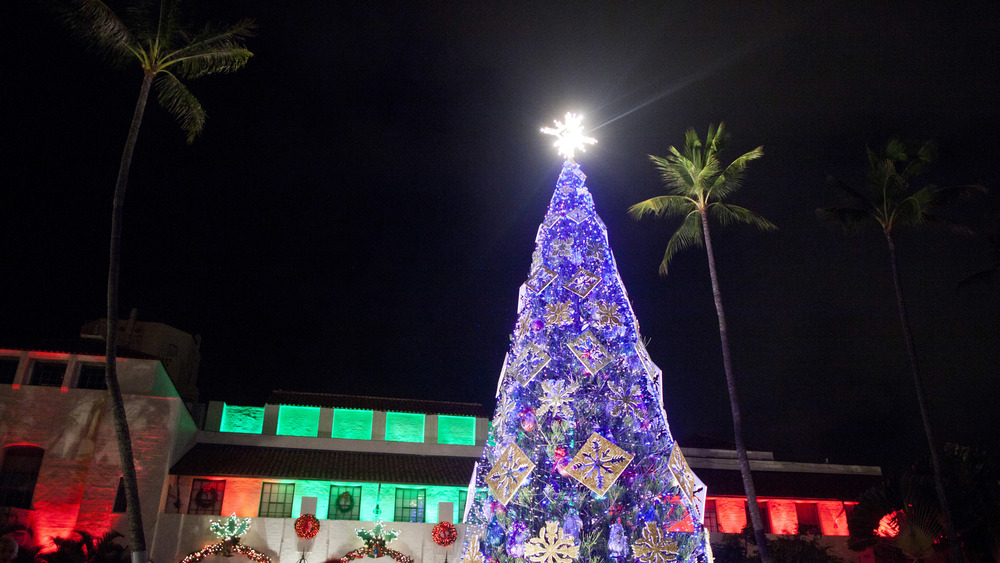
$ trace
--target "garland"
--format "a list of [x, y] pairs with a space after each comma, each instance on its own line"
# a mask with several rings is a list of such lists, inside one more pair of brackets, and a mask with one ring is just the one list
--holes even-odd
[[229, 541], [208, 545], [203, 549], [190, 554], [183, 559], [181, 563], [196, 563], [211, 555], [218, 555], [230, 557], [234, 554], [240, 554], [250, 559], [256, 563], [271, 563], [271, 559], [266, 555], [251, 548], [240, 544]]
[[313, 514], [303, 514], [297, 518], [294, 525], [296, 533], [300, 538], [309, 539], [315, 538], [319, 531], [320, 527], [320, 522]]
[[432, 530], [432, 539], [439, 545], [447, 547], [454, 543], [457, 538], [457, 531], [455, 527], [452, 523], [445, 521], [440, 521]]

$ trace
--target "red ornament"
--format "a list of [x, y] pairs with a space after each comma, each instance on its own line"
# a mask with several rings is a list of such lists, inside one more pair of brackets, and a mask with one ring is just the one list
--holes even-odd
[[445, 521], [440, 521], [432, 530], [432, 537], [436, 544], [447, 547], [451, 545], [457, 540], [457, 531], [455, 527], [452, 523]]
[[297, 536], [304, 539], [310, 539], [315, 538], [319, 531], [320, 527], [320, 522], [313, 514], [303, 514], [297, 518], [294, 525]]

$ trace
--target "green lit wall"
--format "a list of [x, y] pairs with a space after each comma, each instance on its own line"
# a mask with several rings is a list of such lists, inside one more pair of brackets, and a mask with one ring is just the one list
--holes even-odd
[[475, 445], [476, 421], [475, 417], [438, 415], [438, 427], [437, 440], [439, 444], [466, 445]]
[[329, 515], [329, 496], [331, 485], [361, 486], [360, 521], [376, 521], [375, 510], [376, 504], [380, 504], [382, 519], [386, 522], [394, 522], [396, 488], [425, 489], [425, 522], [438, 522], [438, 506], [440, 502], [452, 502], [454, 507], [452, 516], [443, 518], [452, 522], [459, 522], [462, 508], [458, 506], [459, 492], [466, 491], [465, 487], [438, 486], [424, 486], [384, 484], [368, 483], [302, 480], [278, 480], [274, 482], [291, 482], [295, 484], [292, 514], [292, 519], [301, 516], [302, 497], [317, 497], [316, 518], [327, 519]]
[[321, 409], [317, 407], [292, 406], [282, 405], [279, 409], [277, 428], [277, 435], [298, 436], [307, 436], [314, 437], [318, 436], [319, 418]]
[[223, 404], [223, 412], [220, 424], [220, 432], [247, 433], [253, 433], [258, 434], [262, 433], [264, 417], [264, 407], [239, 406]]
[[368, 440], [372, 440], [373, 410], [334, 409], [334, 413], [332, 433], [333, 438]]
[[425, 414], [406, 413], [386, 412], [386, 430], [385, 441], [414, 442], [422, 443], [424, 440], [424, 428]]

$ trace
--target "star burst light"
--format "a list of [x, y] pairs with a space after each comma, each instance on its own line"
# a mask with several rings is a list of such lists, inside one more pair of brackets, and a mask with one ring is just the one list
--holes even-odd
[[570, 112], [566, 114], [565, 122], [554, 120], [555, 127], [545, 127], [541, 129], [541, 133], [555, 136], [556, 138], [554, 145], [558, 150], [558, 154], [565, 156], [567, 159], [572, 160], [576, 150], [585, 151], [585, 145], [591, 144], [596, 144], [597, 140], [595, 138], [584, 136], [582, 122], [583, 117]]

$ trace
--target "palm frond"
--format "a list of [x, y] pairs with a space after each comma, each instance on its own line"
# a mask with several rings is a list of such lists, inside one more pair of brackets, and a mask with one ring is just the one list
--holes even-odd
[[173, 115], [187, 135], [187, 142], [191, 143], [203, 129], [206, 118], [206, 114], [197, 98], [172, 74], [168, 72], [161, 72], [156, 78], [154, 83], [157, 91], [158, 101], [163, 108]]
[[830, 208], [820, 208], [815, 211], [819, 220], [829, 225], [836, 225], [848, 232], [856, 232], [872, 224], [881, 224], [876, 216], [866, 210], [848, 207], [834, 207]]
[[217, 30], [207, 26], [184, 47], [173, 52], [164, 60], [164, 68], [180, 63], [181, 69], [173, 71], [186, 78], [195, 78], [211, 74], [233, 72], [243, 67], [253, 55], [243, 44], [243, 39], [252, 36], [253, 20], [243, 20], [224, 30]]
[[748, 224], [753, 226], [762, 231], [776, 231], [778, 227], [765, 218], [745, 208], [731, 204], [719, 203], [714, 203], [708, 207], [708, 211], [711, 216], [716, 219], [724, 226], [736, 223]]
[[684, 196], [674, 195], [667, 195], [665, 196], [659, 196], [640, 202], [629, 207], [628, 213], [633, 219], [638, 220], [648, 214], [653, 214], [658, 217], [685, 215], [690, 213], [696, 209], [696, 205], [688, 198]]
[[697, 184], [697, 180], [691, 171], [696, 168], [693, 163], [678, 152], [675, 147], [670, 147], [672, 155], [668, 157], [649, 156], [655, 167], [659, 172], [662, 181], [668, 188], [669, 193], [677, 195], [692, 195], [691, 191]]
[[85, 41], [93, 50], [113, 64], [122, 65], [131, 58], [133, 38], [131, 31], [122, 19], [106, 4], [100, 0], [72, 0], [68, 5], [61, 5], [61, 19], [71, 32]]
[[761, 158], [764, 154], [762, 145], [742, 155], [728, 165], [724, 171], [716, 177], [708, 191], [708, 199], [712, 201], [720, 201], [729, 196], [740, 188], [742, 184], [743, 174], [751, 161]]
[[660, 275], [665, 277], [668, 275], [669, 265], [676, 254], [690, 247], [701, 247], [703, 244], [703, 236], [701, 222], [701, 215], [696, 210], [692, 210], [674, 233], [669, 240], [662, 260], [658, 270]]

